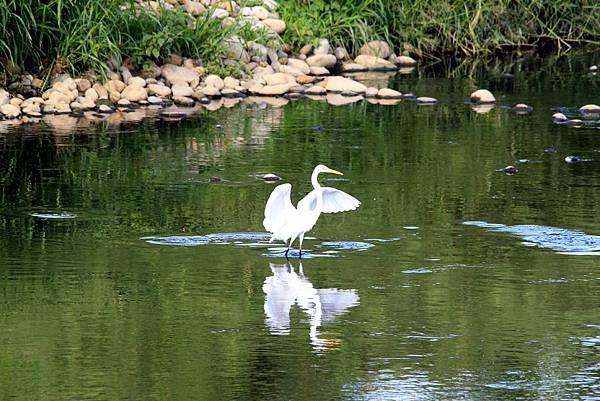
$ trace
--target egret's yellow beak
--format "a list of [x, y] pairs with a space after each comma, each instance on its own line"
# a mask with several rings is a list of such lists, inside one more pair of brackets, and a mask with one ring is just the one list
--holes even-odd
[[343, 175], [344, 174], [340, 172], [327, 167], [324, 167], [323, 171], [321, 172], [335, 174], [339, 175]]

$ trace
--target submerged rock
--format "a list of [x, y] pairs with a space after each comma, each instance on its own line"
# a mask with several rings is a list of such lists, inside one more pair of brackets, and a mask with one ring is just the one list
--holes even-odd
[[438, 100], [432, 97], [417, 97], [416, 100], [417, 104], [420, 105], [433, 105], [438, 103]]
[[534, 110], [533, 109], [532, 107], [527, 105], [528, 104], [519, 103], [521, 104], [517, 104], [511, 108], [512, 111], [517, 114], [527, 114]]
[[268, 182], [272, 182], [281, 180], [281, 177], [280, 177], [274, 174], [269, 173], [262, 175], [262, 179]]
[[576, 163], [580, 161], [582, 161], [581, 157], [576, 155], [568, 155], [570, 156], [566, 156], [564, 160], [568, 163]]
[[567, 116], [565, 114], [558, 112], [559, 113], [554, 113], [552, 116], [553, 121], [556, 123], [564, 123], [568, 121], [569, 120]]
[[581, 107], [578, 111], [582, 114], [600, 114], [600, 106], [593, 104], [589, 104]]
[[496, 170], [496, 171], [505, 173], [505, 174], [509, 175], [513, 175], [517, 173], [519, 171], [517, 167], [510, 165], [503, 168], [499, 169]]
[[470, 95], [470, 98], [471, 102], [478, 104], [487, 103], [493, 103], [495, 102], [495, 98], [492, 93], [488, 90], [484, 89], [480, 89], [475, 91]]

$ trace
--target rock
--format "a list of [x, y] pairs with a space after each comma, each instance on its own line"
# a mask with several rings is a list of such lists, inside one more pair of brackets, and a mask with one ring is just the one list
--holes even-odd
[[392, 63], [384, 59], [375, 56], [367, 55], [360, 55], [355, 59], [355, 63], [365, 66], [369, 69], [378, 70], [394, 70], [398, 68]]
[[125, 89], [127, 85], [123, 82], [120, 80], [113, 80], [115, 79], [108, 81], [106, 85], [109, 92], [113, 91], [119, 93], [119, 94]]
[[183, 57], [177, 54], [173, 53], [171, 53], [167, 58], [165, 61], [166, 64], [172, 64], [177, 66], [181, 66], [183, 63]]
[[474, 91], [470, 96], [470, 98], [471, 102], [479, 104], [484, 103], [493, 103], [495, 102], [495, 98], [491, 92], [485, 89], [481, 89]]
[[176, 97], [191, 97], [194, 91], [190, 86], [183, 84], [176, 84], [171, 87], [172, 95], [174, 102]]
[[520, 103], [515, 105], [511, 108], [512, 111], [517, 114], [525, 114], [530, 113], [533, 109], [533, 108], [525, 104]]
[[228, 11], [223, 9], [217, 8], [215, 9], [214, 9], [211, 15], [212, 18], [215, 19], [221, 19], [221, 20], [226, 18], [230, 15]]
[[278, 176], [274, 174], [268, 173], [261, 176], [259, 177], [268, 182], [272, 182], [281, 180], [281, 177]]
[[311, 84], [311, 83], [315, 82], [316, 78], [314, 76], [304, 75], [296, 78], [296, 82], [301, 85]]
[[175, 104], [180, 106], [189, 107], [193, 107], [195, 103], [193, 99], [189, 97], [185, 96], [174, 96], [172, 99]]
[[122, 108], [129, 108], [131, 105], [131, 103], [128, 99], [122, 98], [117, 103], [118, 106]]
[[114, 109], [108, 105], [102, 104], [99, 106], [98, 107], [98, 112], [105, 114], [110, 114], [114, 112]]
[[299, 52], [302, 56], [303, 55], [307, 56], [311, 54], [313, 50], [313, 46], [309, 44], [307, 44], [302, 47]]
[[323, 76], [330, 75], [330, 71], [327, 68], [323, 67], [311, 66], [309, 72], [310, 75], [319, 76]]
[[568, 163], [575, 163], [581, 161], [582, 161], [581, 157], [576, 155], [569, 155], [571, 156], [566, 156], [564, 160]]
[[208, 76], [204, 79], [206, 86], [209, 86], [215, 88], [218, 90], [224, 89], [225, 85], [223, 79], [216, 75], [213, 74]]
[[143, 88], [146, 87], [147, 84], [145, 79], [140, 77], [132, 77], [127, 80], [127, 85], [132, 86], [138, 86]]
[[161, 74], [166, 80], [166, 81], [171, 83], [175, 81], [184, 81], [189, 84], [195, 81], [199, 81], [200, 77], [198, 73], [194, 70], [182, 67], [177, 66], [172, 64], [165, 64], [160, 68]]
[[41, 89], [44, 83], [44, 81], [38, 78], [34, 78], [32, 81], [32, 85], [31, 83], [32, 88], [37, 89]]
[[386, 42], [380, 40], [376, 40], [368, 43], [363, 46], [359, 51], [360, 55], [374, 56], [385, 59], [389, 57], [391, 52], [390, 47]]
[[438, 101], [438, 100], [432, 97], [417, 97], [416, 100], [417, 104], [422, 105], [432, 105], [437, 103]]
[[368, 71], [368, 68], [362, 65], [355, 63], [345, 63], [347, 64], [342, 64], [341, 68], [341, 72], [346, 73], [363, 72]]
[[229, 88], [224, 88], [221, 92], [221, 96], [225, 98], [238, 98], [245, 97], [245, 95], [239, 91], [235, 89]]
[[225, 52], [225, 56], [228, 58], [245, 63], [250, 63], [251, 58], [240, 38], [236, 36], [231, 36], [223, 41], [223, 47]]
[[293, 58], [289, 58], [288, 61], [287, 65], [303, 73], [303, 74], [307, 74], [310, 72], [310, 68], [309, 64], [305, 61], [299, 59]]
[[401, 99], [403, 95], [399, 92], [395, 90], [388, 88], [383, 88], [378, 91], [377, 96], [378, 98], [385, 99]]
[[221, 94], [220, 90], [212, 86], [207, 86], [203, 88], [202, 88], [200, 97], [206, 96], [213, 97], [219, 97], [222, 95]]
[[351, 91], [357, 93], [364, 93], [366, 90], [366, 86], [363, 84], [348, 78], [343, 77], [339, 76], [326, 77], [325, 88], [328, 92], [338, 92]]
[[261, 21], [269, 28], [275, 32], [279, 34], [283, 33], [285, 30], [286, 26], [284, 21], [279, 19], [268, 18]]
[[263, 96], [280, 96], [288, 92], [290, 86], [289, 82], [285, 84], [279, 84], [262, 86], [256, 89], [256, 93]]
[[395, 64], [401, 66], [413, 66], [417, 64], [416, 60], [409, 56], [398, 56], [397, 58], [396, 56]]
[[278, 3], [274, 0], [263, 0], [262, 2], [265, 7], [271, 11], [273, 11], [277, 9], [278, 5]]
[[326, 55], [330, 53], [331, 51], [331, 47], [329, 41], [326, 39], [320, 39], [319, 41], [319, 45], [314, 49], [313, 54], [318, 55]]
[[84, 96], [94, 102], [99, 98], [98, 94], [95, 89], [91, 88], [87, 90], [86, 90], [84, 94]]
[[582, 114], [600, 114], [600, 106], [593, 104], [589, 104], [581, 107], [578, 111]]
[[39, 97], [32, 97], [23, 101], [23, 102], [21, 105], [22, 108], [29, 107], [27, 106], [34, 105], [43, 105], [45, 102], [43, 98]]
[[188, 0], [188, 1], [184, 3], [184, 7], [187, 12], [193, 16], [198, 16], [206, 12], [206, 7], [198, 1]]
[[77, 86], [77, 90], [82, 93], [84, 93], [89, 89], [92, 87], [91, 83], [88, 79], [82, 78], [83, 79], [78, 79], [75, 81]]
[[23, 102], [23, 99], [19, 98], [12, 98], [11, 100], [10, 98], [9, 104], [13, 105], [14, 106], [20, 107]]
[[141, 100], [145, 100], [148, 96], [147, 91], [144, 87], [133, 84], [129, 84], [121, 93], [121, 99], [125, 99], [131, 102], [138, 102]]
[[19, 117], [21, 115], [21, 111], [20, 107], [10, 104], [4, 104], [0, 106], [0, 113], [6, 117], [7, 118], [11, 119]]
[[560, 113], [554, 113], [552, 116], [552, 118], [555, 123], [564, 123], [568, 121], [568, 117], [564, 114], [559, 112]]
[[278, 70], [281, 74], [282, 73], [296, 77], [299, 76], [306, 74], [304, 72], [297, 69], [293, 67], [286, 65], [279, 65]]
[[238, 89], [240, 86], [240, 82], [238, 79], [228, 76], [223, 79], [225, 89], [226, 88], [233, 89], [238, 90]]
[[276, 85], [283, 84], [296, 83], [296, 78], [293, 76], [288, 74], [280, 73], [276, 73], [274, 74], [265, 76], [264, 78], [267, 85]]
[[72, 111], [69, 104], [63, 103], [55, 103], [57, 104], [50, 103], [46, 103], [43, 108], [44, 113], [51, 114], [70, 114]]
[[262, 20], [268, 19], [270, 14], [267, 9], [261, 6], [255, 6], [253, 7], [252, 8], [252, 13], [257, 19]]
[[307, 88], [304, 92], [305, 94], [310, 95], [314, 95], [318, 96], [322, 95], [326, 95], [327, 91], [324, 87], [317, 85]]
[[597, 72], [599, 69], [597, 65], [593, 65], [589, 67], [589, 71], [593, 73]]
[[513, 175], [517, 173], [518, 173], [519, 170], [514, 166], [510, 165], [500, 169], [495, 170], [498, 172], [502, 172], [506, 174], [507, 175]]
[[158, 84], [149, 84], [147, 88], [147, 91], [149, 95], [156, 95], [162, 98], [166, 98], [170, 96], [172, 92], [170, 88], [164, 85]]
[[[80, 96], [76, 98], [76, 103], [78, 103], [80, 109], [85, 110], [90, 110], [95, 108], [96, 106], [95, 102], [90, 98], [85, 96]], [[70, 106], [73, 108], [73, 105]]]
[[330, 54], [317, 54], [310, 57], [308, 57], [306, 61], [309, 66], [313, 67], [319, 67], [332, 68], [337, 64], [337, 59], [334, 55]]
[[97, 94], [99, 99], [108, 99], [108, 92], [106, 88], [102, 85], [98, 83], [97, 83], [92, 86], [92, 90], [93, 88]]
[[23, 107], [21, 111], [25, 115], [32, 117], [41, 117], [42, 115], [41, 111], [41, 106], [38, 104], [30, 104], [30, 105]]
[[0, 106], [5, 105], [3, 104], [8, 104], [10, 100], [10, 94], [5, 90], [0, 88]]
[[47, 103], [55, 104], [59, 103], [66, 104], [70, 104], [73, 99], [71, 99], [71, 97], [64, 94], [60, 92], [52, 89], [47, 98]]
[[380, 90], [375, 87], [368, 87], [365, 92], [365, 97], [368, 99], [377, 97], [378, 94]]
[[349, 55], [346, 49], [342, 47], [338, 47], [334, 49], [334, 54], [336, 58], [336, 59], [340, 60], [349, 59]]

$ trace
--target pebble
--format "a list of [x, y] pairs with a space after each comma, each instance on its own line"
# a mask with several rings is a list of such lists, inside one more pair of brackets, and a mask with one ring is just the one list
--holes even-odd
[[438, 103], [438, 100], [432, 97], [417, 97], [416, 100], [417, 104], [420, 105], [433, 105]]
[[517, 173], [518, 173], [519, 169], [514, 166], [510, 165], [503, 168], [499, 169], [496, 170], [496, 171], [505, 173], [505, 174], [509, 175], [513, 175]]
[[574, 155], [569, 155], [571, 156], [566, 156], [564, 160], [568, 163], [574, 163], [582, 161], [581, 157]]

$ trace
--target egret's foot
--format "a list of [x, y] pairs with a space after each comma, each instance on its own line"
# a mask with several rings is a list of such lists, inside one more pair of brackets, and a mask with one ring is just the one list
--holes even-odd
[[303, 258], [302, 257], [302, 251], [300, 248], [299, 253], [299, 259]]
[[288, 254], [290, 250], [290, 248], [287, 248], [287, 249], [284, 254], [287, 259], [289, 259]]

